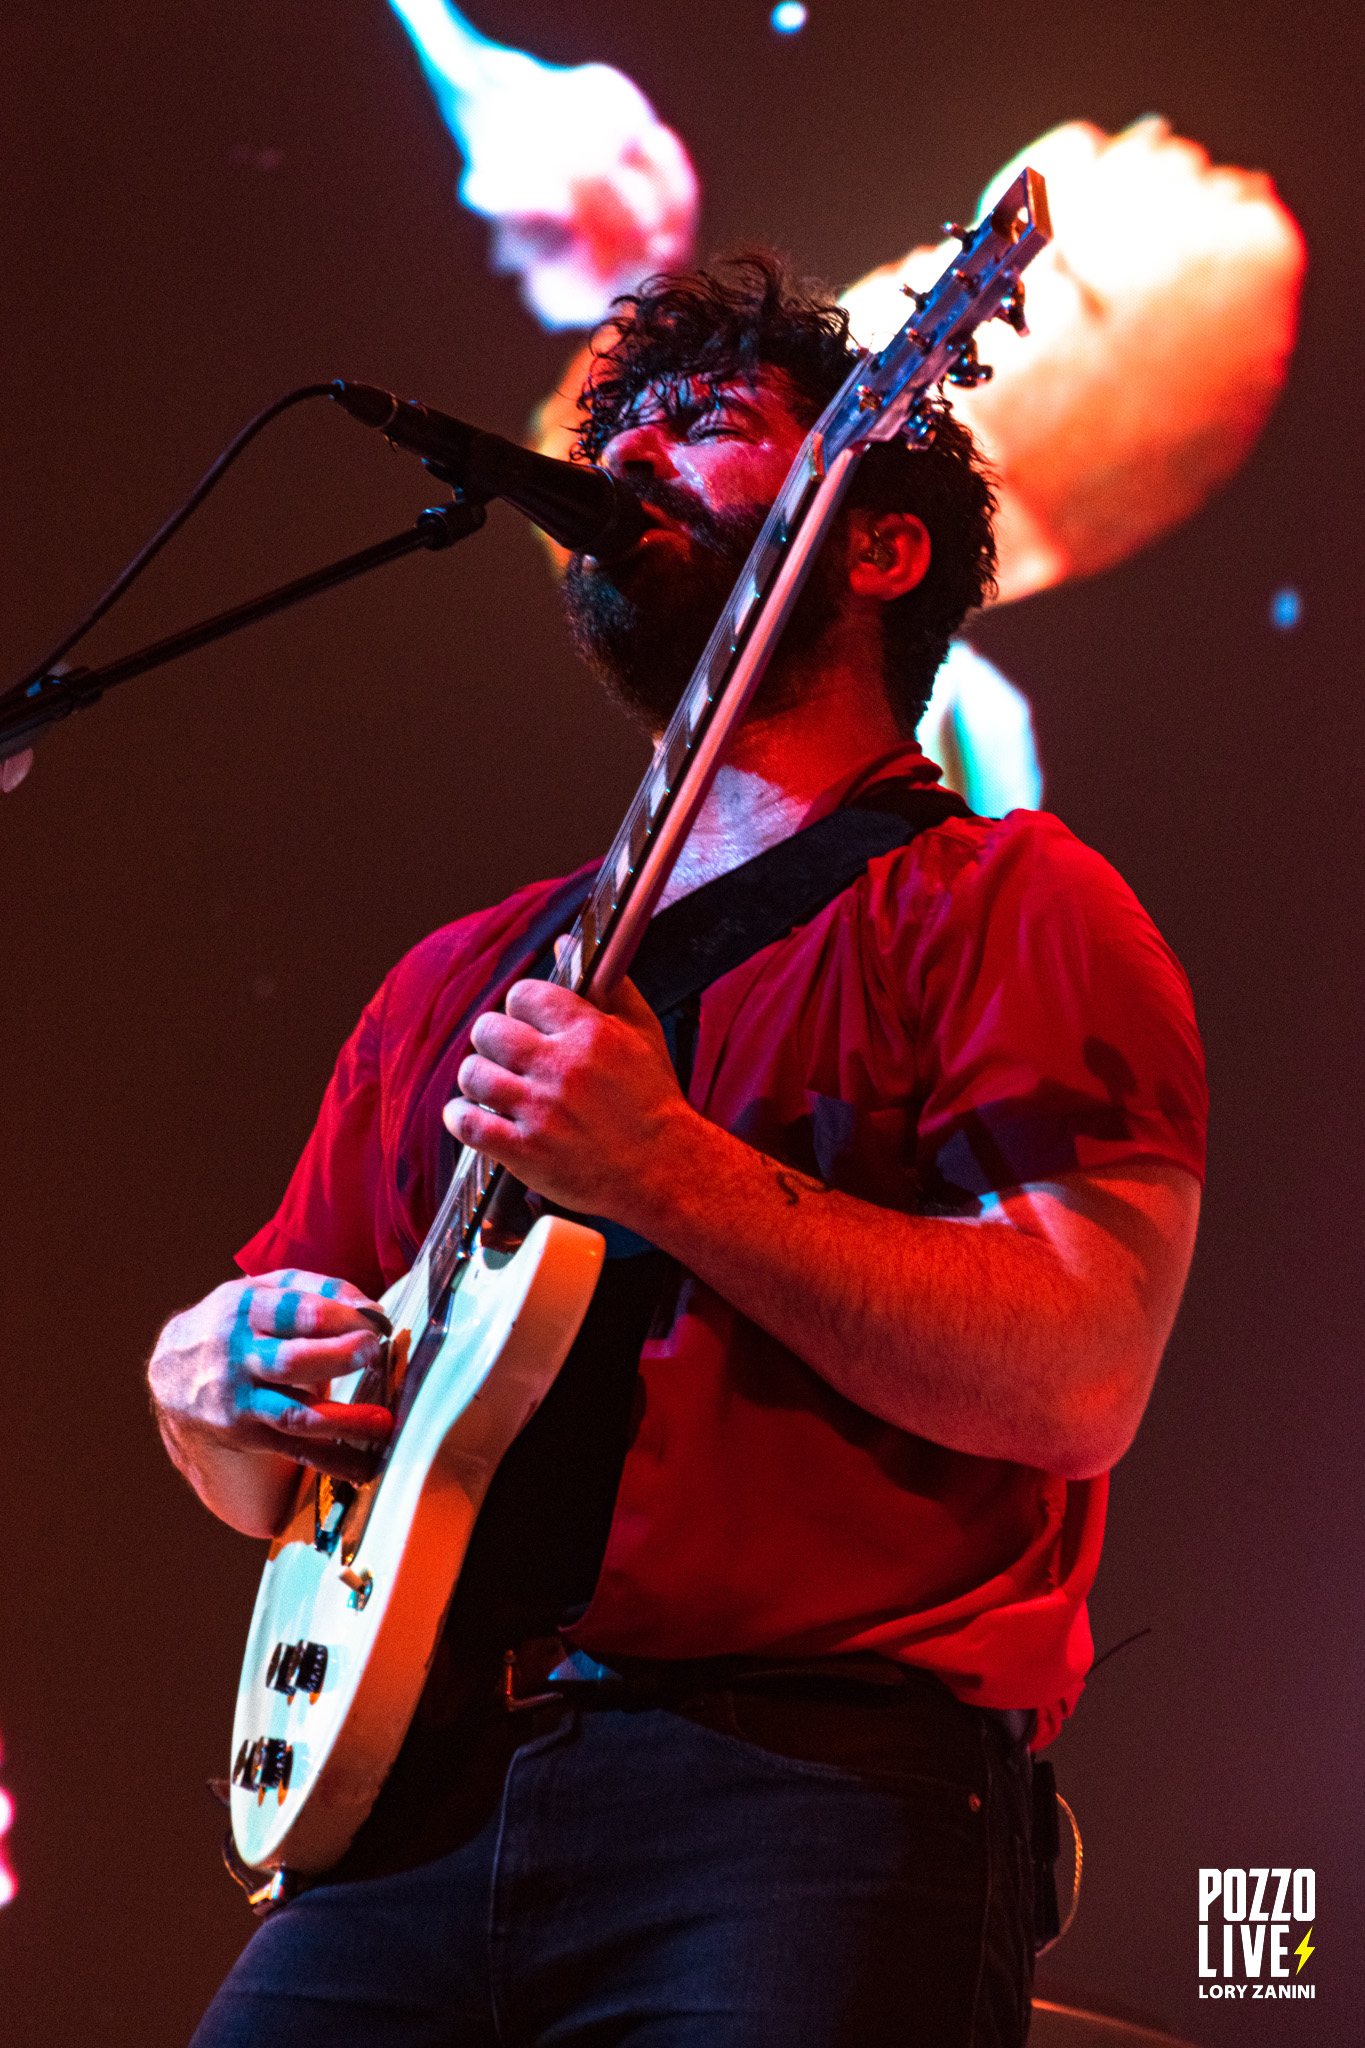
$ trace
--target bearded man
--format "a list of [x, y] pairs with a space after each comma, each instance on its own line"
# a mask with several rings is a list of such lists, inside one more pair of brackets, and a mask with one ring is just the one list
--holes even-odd
[[[429, 937], [393, 970], [341, 1055], [315, 1131], [277, 1215], [238, 1256], [245, 1273], [166, 1325], [150, 1376], [169, 1453], [215, 1513], [254, 1536], [282, 1525], [303, 1464], [358, 1480], [390, 1425], [382, 1410], [325, 1408], [326, 1382], [374, 1360], [378, 1295], [413, 1263], [463, 1141], [507, 1165], [541, 1203], [592, 1220], [608, 1239], [604, 1278], [564, 1371], [494, 1478], [416, 1721], [374, 1811], [340, 1864], [269, 1917], [216, 1997], [198, 2044], [648, 2043], [650, 2048], [831, 2048], [831, 2043], [1020, 2044], [1028, 2031], [1034, 1896], [1030, 1759], [1075, 1704], [1091, 1654], [1085, 1606], [1101, 1543], [1107, 1473], [1134, 1437], [1179, 1301], [1197, 1224], [1205, 1110], [1200, 1046], [1182, 971], [1121, 879], [1049, 816], [975, 817], [941, 808], [825, 905], [661, 1020], [628, 982], [604, 1010], [537, 977], [582, 895], [584, 876], [537, 885]], [[621, 702], [660, 732], [805, 434], [854, 360], [843, 314], [762, 257], [650, 283], [609, 326], [583, 397], [582, 450], [634, 486], [654, 524], [618, 565], [575, 559], [565, 585], [574, 642]], [[951, 634], [990, 585], [990, 495], [966, 432], [944, 410], [930, 447], [872, 450], [673, 873], [663, 910], [847, 806], [922, 803], [938, 775], [910, 739]], [[507, 1652], [529, 1707], [509, 1714], [497, 1689]]]

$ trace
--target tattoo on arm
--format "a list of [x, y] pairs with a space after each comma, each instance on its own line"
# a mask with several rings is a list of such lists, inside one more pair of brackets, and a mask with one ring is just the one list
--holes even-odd
[[784, 1169], [774, 1168], [776, 1185], [784, 1195], [788, 1206], [798, 1206], [802, 1192], [810, 1194], [822, 1194], [830, 1191], [825, 1184], [805, 1176], [798, 1176]]

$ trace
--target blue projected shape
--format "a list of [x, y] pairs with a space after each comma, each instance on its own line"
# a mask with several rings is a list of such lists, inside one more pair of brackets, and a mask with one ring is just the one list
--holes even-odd
[[1270, 601], [1270, 622], [1277, 631], [1290, 632], [1301, 623], [1304, 608], [1301, 593], [1293, 586], [1283, 586], [1275, 591]]
[[1016, 808], [1037, 809], [1042, 804], [1043, 782], [1028, 699], [999, 670], [962, 639], [954, 639], [935, 678], [933, 692], [916, 734], [923, 752], [942, 769], [945, 785], [958, 791], [978, 815], [1000, 818]]
[[635, 289], [646, 275], [687, 263], [691, 254], [699, 201], [697, 178], [683, 144], [657, 117], [641, 90], [622, 73], [601, 63], [556, 66], [482, 36], [449, 0], [389, 0], [412, 40], [440, 111], [466, 162], [458, 191], [464, 204], [493, 223], [493, 270], [519, 276], [523, 301], [547, 328], [592, 327], [605, 317], [615, 296]]
[[808, 18], [808, 10], [801, 0], [779, 0], [779, 4], [773, 7], [770, 24], [777, 33], [785, 35], [795, 34], [805, 26]]

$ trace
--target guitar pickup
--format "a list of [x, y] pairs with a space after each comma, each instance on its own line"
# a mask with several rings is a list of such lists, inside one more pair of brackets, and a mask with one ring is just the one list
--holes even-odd
[[267, 1792], [276, 1791], [279, 1804], [283, 1804], [288, 1790], [293, 1764], [293, 1746], [279, 1739], [260, 1738], [254, 1743], [243, 1740], [232, 1770], [232, 1781], [247, 1791], [256, 1791], [258, 1805], [263, 1803]]
[[266, 1685], [292, 1700], [296, 1692], [305, 1692], [314, 1705], [322, 1693], [328, 1662], [328, 1651], [325, 1645], [302, 1640], [292, 1644], [278, 1642], [272, 1653], [265, 1680]]

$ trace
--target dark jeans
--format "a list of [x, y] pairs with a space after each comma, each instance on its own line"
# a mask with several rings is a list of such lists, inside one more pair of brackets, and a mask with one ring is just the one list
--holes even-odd
[[902, 2044], [919, 2048], [1019, 2048], [1027, 2036], [1032, 1965], [1029, 1757], [991, 1718], [963, 1707], [928, 1679], [906, 1691], [813, 1685], [712, 1691], [672, 1708], [551, 1708], [488, 1728], [484, 1748], [500, 1746], [493, 1797], [464, 1801], [461, 1844], [412, 1868], [318, 1885], [266, 1920], [227, 1979], [194, 2038], [194, 2048], [494, 2048], [824, 2048]]

